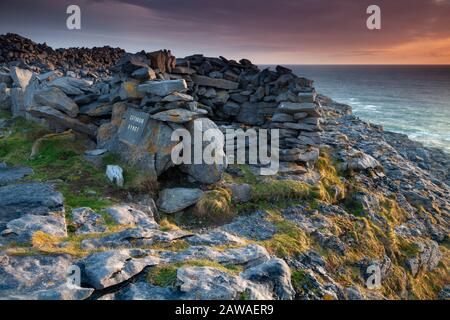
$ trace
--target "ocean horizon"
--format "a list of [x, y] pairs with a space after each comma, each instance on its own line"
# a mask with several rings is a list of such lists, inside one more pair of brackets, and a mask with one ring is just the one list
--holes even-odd
[[[450, 65], [305, 65], [285, 65], [290, 68], [298, 75], [314, 80], [314, 84], [318, 93], [326, 95], [338, 102], [350, 105], [355, 115], [366, 121], [381, 125], [387, 130], [405, 134], [413, 140], [419, 141], [428, 147], [436, 147], [450, 153]], [[265, 65], [261, 67], [272, 67], [272, 65]]]

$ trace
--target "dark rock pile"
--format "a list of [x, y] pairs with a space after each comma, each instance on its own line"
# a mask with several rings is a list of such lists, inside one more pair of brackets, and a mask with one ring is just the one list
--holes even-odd
[[46, 44], [38, 44], [17, 34], [9, 33], [5, 35], [0, 35], [0, 63], [8, 63], [18, 65], [24, 67], [28, 66], [38, 72], [43, 72], [53, 70], [58, 70], [66, 72], [70, 71], [78, 75], [85, 77], [96, 77], [99, 75], [108, 75], [110, 67], [116, 63], [125, 53], [123, 49], [106, 46], [102, 47], [86, 48], [53, 49]]

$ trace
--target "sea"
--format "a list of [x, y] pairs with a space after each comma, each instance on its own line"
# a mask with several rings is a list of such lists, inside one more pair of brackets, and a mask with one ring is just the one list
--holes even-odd
[[313, 80], [318, 93], [326, 95], [338, 102], [350, 105], [353, 109], [354, 114], [364, 120], [381, 125], [387, 130], [405, 134], [411, 139], [421, 142], [426, 146], [436, 147], [450, 153], [450, 65], [440, 66], [432, 65], [296, 65], [287, 66], [296, 74]]

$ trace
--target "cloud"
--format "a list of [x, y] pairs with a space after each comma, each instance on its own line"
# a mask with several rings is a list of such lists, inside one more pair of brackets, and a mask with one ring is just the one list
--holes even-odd
[[73, 45], [110, 44], [122, 46], [131, 51], [146, 49], [170, 48], [179, 55], [201, 52], [211, 55], [224, 54], [237, 58], [247, 55], [268, 62], [278, 59], [294, 63], [300, 58], [312, 61], [329, 63], [332, 57], [347, 61], [351, 58], [370, 60], [374, 55], [378, 57], [393, 53], [386, 49], [424, 39], [442, 39], [450, 35], [450, 0], [376, 0], [382, 11], [382, 31], [369, 31], [366, 27], [366, 9], [374, 0], [226, 0], [110, 0], [78, 1], [83, 13], [81, 34], [74, 34], [65, 30], [65, 7], [74, 1], [57, 0], [28, 1], [16, 0], [14, 6], [0, 2], [0, 31], [16, 31], [58, 45], [66, 46], [73, 41]]

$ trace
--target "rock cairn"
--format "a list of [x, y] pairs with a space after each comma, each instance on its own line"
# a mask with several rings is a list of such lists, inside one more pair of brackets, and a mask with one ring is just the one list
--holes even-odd
[[[209, 129], [220, 129], [223, 133], [227, 129], [280, 129], [280, 156], [282, 172], [306, 171], [306, 167], [314, 164], [319, 156], [321, 110], [312, 81], [298, 76], [285, 67], [278, 66], [273, 70], [267, 69], [261, 70], [247, 59], [238, 61], [194, 55], [177, 60], [168, 49], [149, 53], [143, 51], [136, 54], [122, 54], [121, 58], [116, 60], [121, 51], [105, 51], [110, 57], [99, 61], [104, 68], [116, 59], [115, 64], [108, 69], [113, 75], [103, 80], [102, 75], [93, 73], [91, 77], [83, 77], [85, 65], [96, 59], [93, 55], [96, 49], [89, 51], [82, 49], [53, 50], [45, 45], [37, 45], [26, 39], [10, 34], [0, 37], [0, 42], [13, 43], [2, 47], [1, 57], [7, 61], [18, 58], [27, 63], [33, 61], [32, 65], [28, 67], [15, 63], [4, 64], [0, 71], [0, 109], [11, 110], [15, 117], [22, 116], [46, 125], [56, 131], [72, 130], [97, 140], [97, 147], [119, 154], [129, 164], [137, 166], [157, 177], [175, 165], [171, 159], [171, 150], [178, 143], [170, 140], [174, 130], [184, 128], [194, 134], [196, 120], [200, 120], [203, 132]], [[217, 182], [226, 168], [226, 160], [224, 164], [208, 165], [182, 165], [180, 169], [198, 181], [206, 184]], [[130, 120], [133, 116], [141, 122], [135, 127], [139, 134], [136, 141], [126, 137]], [[59, 70], [49, 67], [55, 57], [61, 57]], [[39, 70], [33, 66], [40, 65], [43, 60], [48, 66]]]

